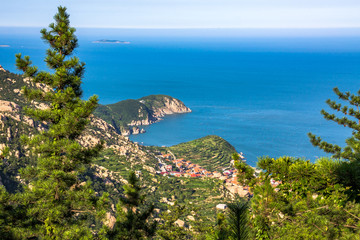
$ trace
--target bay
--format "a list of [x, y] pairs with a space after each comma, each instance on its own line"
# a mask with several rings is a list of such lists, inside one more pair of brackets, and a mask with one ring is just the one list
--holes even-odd
[[[331, 89], [336, 86], [345, 91], [358, 91], [360, 86], [360, 38], [357, 30], [350, 33], [333, 30], [333, 32], [309, 31], [279, 31], [275, 33], [268, 30], [225, 30], [213, 29], [191, 30], [111, 29], [78, 29], [79, 46], [75, 54], [86, 63], [86, 72], [83, 86], [85, 99], [94, 94], [98, 95], [102, 104], [112, 103], [126, 99], [135, 99], [152, 94], [166, 94], [182, 100], [194, 112], [169, 116], [159, 123], [144, 127], [147, 133], [131, 136], [131, 140], [147, 145], [169, 146], [212, 134], [219, 135], [236, 147], [237, 151], [243, 152], [249, 164], [256, 166], [257, 157], [267, 155], [274, 157], [285, 155], [303, 157], [313, 160], [326, 154], [311, 146], [306, 133], [312, 132], [331, 142], [344, 145], [344, 141], [351, 133], [347, 128], [325, 121], [319, 113], [322, 108], [328, 109], [325, 103], [326, 98], [336, 98]], [[30, 55], [34, 63], [42, 69], [47, 69], [43, 60], [47, 46], [40, 39], [39, 28], [0, 28], [0, 45], [10, 45], [0, 48], [0, 65], [9, 70], [15, 72], [15, 53], [21, 52], [25, 55]], [[91, 42], [100, 39], [113, 39], [132, 42], [129, 44], [96, 44]]]

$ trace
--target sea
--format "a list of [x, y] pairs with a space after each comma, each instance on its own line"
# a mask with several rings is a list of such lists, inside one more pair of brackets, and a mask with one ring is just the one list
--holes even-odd
[[[327, 154], [312, 146], [307, 135], [310, 131], [327, 141], [344, 146], [346, 138], [351, 137], [351, 130], [335, 123], [324, 119], [320, 113], [321, 108], [331, 112], [325, 101], [330, 98], [337, 101], [337, 97], [332, 90], [335, 86], [344, 91], [357, 92], [360, 88], [360, 29], [183, 29], [94, 29], [78, 28], [77, 33], [79, 45], [74, 54], [86, 63], [86, 72], [83, 81], [83, 98], [87, 99], [94, 94], [98, 95], [101, 104], [108, 104], [127, 99], [134, 99], [153, 94], [166, 94], [181, 100], [192, 109], [191, 113], [166, 116], [164, 120], [149, 126], [143, 126], [147, 133], [130, 136], [131, 140], [144, 145], [169, 146], [211, 135], [218, 135], [234, 146], [238, 152], [242, 152], [250, 165], [256, 166], [257, 158], [263, 156], [277, 157], [286, 155], [308, 159], [312, 161]], [[40, 38], [40, 28], [28, 28], [0, 27], [0, 63], [5, 69], [18, 73], [15, 66], [15, 53], [21, 53], [30, 56], [33, 63], [43, 70], [47, 69], [43, 60], [48, 46]], [[127, 41], [131, 44], [104, 44], [92, 42], [101, 39]]]

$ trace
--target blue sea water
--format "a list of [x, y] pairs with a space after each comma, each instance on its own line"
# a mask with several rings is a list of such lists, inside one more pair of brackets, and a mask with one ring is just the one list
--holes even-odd
[[[83, 87], [85, 99], [94, 94], [98, 95], [102, 104], [112, 103], [129, 98], [135, 99], [152, 94], [164, 94], [173, 96], [181, 100], [192, 109], [193, 113], [168, 116], [161, 122], [145, 127], [147, 133], [131, 136], [132, 140], [145, 145], [173, 145], [212, 134], [219, 135], [236, 147], [237, 151], [243, 152], [249, 164], [256, 166], [257, 157], [267, 155], [274, 157], [285, 155], [304, 157], [313, 160], [325, 154], [312, 146], [307, 137], [307, 132], [312, 132], [331, 142], [344, 145], [344, 141], [351, 133], [348, 129], [323, 119], [320, 113], [321, 108], [328, 109], [324, 101], [329, 98], [337, 99], [331, 89], [336, 86], [345, 91], [358, 91], [360, 87], [360, 34], [341, 34], [310, 32], [283, 32], [232, 30], [179, 30], [79, 29], [78, 34], [80, 47], [76, 51], [76, 55], [87, 64]], [[46, 69], [43, 60], [47, 46], [40, 39], [39, 28], [0, 28], [0, 45], [11, 45], [0, 49], [0, 64], [7, 69], [15, 72], [15, 53], [19, 52], [32, 57], [33, 62], [41, 68]], [[99, 39], [114, 39], [131, 42], [131, 44], [95, 44], [91, 42]]]

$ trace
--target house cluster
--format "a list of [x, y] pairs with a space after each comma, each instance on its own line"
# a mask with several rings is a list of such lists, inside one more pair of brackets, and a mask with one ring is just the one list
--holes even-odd
[[197, 164], [192, 163], [191, 161], [187, 161], [183, 158], [170, 160], [172, 159], [168, 158], [165, 158], [168, 155], [161, 155], [164, 157], [165, 162], [163, 163], [159, 163], [160, 173], [161, 175], [165, 175], [165, 176], [169, 175], [179, 177], [181, 176], [186, 177], [212, 177], [212, 172], [208, 171], [199, 165]]
[[[195, 178], [204, 177], [215, 178], [224, 181], [224, 186], [232, 196], [237, 196], [237, 195], [241, 197], [252, 196], [251, 190], [248, 186], [244, 186], [238, 182], [237, 173], [238, 175], [238, 170], [234, 168], [233, 162], [230, 163], [229, 167], [221, 169], [221, 171], [213, 171], [215, 172], [208, 171], [199, 165], [191, 162], [182, 158], [177, 159], [171, 154], [160, 154], [160, 152], [158, 156], [159, 162], [159, 169], [161, 170], [156, 173], [165, 176], [186, 177]], [[271, 185], [275, 188], [282, 182], [272, 181]], [[239, 157], [245, 161], [242, 152]], [[255, 170], [256, 174], [260, 174], [260, 170]]]
[[225, 181], [229, 183], [237, 184], [237, 170], [228, 168], [222, 169], [222, 172], [218, 172], [216, 171], [212, 172], [205, 169], [199, 165], [195, 164], [190, 161], [183, 158], [175, 159], [169, 154], [163, 154], [158, 156], [164, 160], [159, 162], [159, 167], [160, 171], [157, 173], [165, 176], [186, 177], [196, 178], [203, 177], [217, 178]]

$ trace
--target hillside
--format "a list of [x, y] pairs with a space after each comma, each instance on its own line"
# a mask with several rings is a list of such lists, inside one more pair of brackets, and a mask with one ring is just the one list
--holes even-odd
[[[126, 180], [130, 169], [141, 172], [141, 179], [143, 190], [147, 193], [148, 199], [154, 203], [156, 208], [161, 212], [166, 210], [168, 206], [176, 200], [181, 204], [188, 204], [189, 200], [193, 204], [182, 218], [187, 224], [191, 224], [187, 216], [191, 215], [192, 208], [196, 210], [196, 219], [200, 218], [208, 222], [213, 221], [215, 206], [220, 203], [226, 202], [229, 196], [224, 193], [223, 187], [217, 178], [191, 178], [164, 176], [158, 174], [160, 163], [158, 151], [134, 143], [119, 134], [115, 128], [102, 119], [93, 116], [89, 127], [79, 141], [84, 146], [92, 146], [100, 141], [104, 141], [104, 149], [98, 158], [94, 160], [92, 166], [83, 176], [83, 181], [91, 179], [96, 191], [100, 193], [105, 191], [110, 193], [111, 204], [116, 204], [123, 191], [122, 187]], [[0, 150], [6, 145], [11, 149], [11, 154], [0, 166], [0, 185], [4, 185], [8, 191], [15, 192], [22, 188], [19, 179], [19, 169], [27, 165], [35, 163], [35, 158], [29, 155], [20, 140], [20, 135], [29, 135], [47, 128], [46, 123], [35, 121], [24, 114], [23, 108], [30, 105], [25, 101], [20, 89], [25, 85], [30, 86], [30, 82], [16, 74], [6, 71], [0, 68]], [[148, 109], [152, 106], [157, 109], [161, 108], [164, 114], [167, 111], [165, 107], [168, 101], [168, 97], [151, 96], [140, 99], [145, 103], [137, 104]], [[34, 103], [33, 107], [46, 108], [50, 106], [43, 103]], [[122, 111], [121, 104], [116, 104], [115, 110]], [[47, 91], [52, 91], [44, 86], [31, 86], [37, 88], [42, 88]], [[197, 153], [203, 160], [207, 155], [201, 156], [201, 150]], [[125, 107], [129, 101], [134, 103], [135, 100], [125, 101]], [[156, 113], [158, 117], [161, 113]], [[205, 154], [206, 149], [202, 149]]]
[[181, 101], [170, 96], [164, 95], [151, 95], [135, 100], [131, 99], [122, 101], [112, 104], [104, 105], [100, 105], [95, 112], [95, 116], [101, 118], [108, 123], [115, 127], [115, 128], [119, 134], [126, 135], [142, 133], [143, 131], [136, 126], [138, 126], [151, 124], [161, 120], [165, 116], [170, 114], [185, 113], [192, 111]]
[[[25, 106], [40, 108], [45, 108], [50, 107], [43, 103], [34, 102], [31, 106], [27, 103], [21, 91], [22, 86], [26, 86], [36, 88], [42, 88], [47, 91], [52, 91], [45, 86], [37, 85], [30, 85], [30, 82], [23, 78], [19, 75], [11, 73], [0, 67], [0, 150], [6, 145], [11, 149], [10, 155], [5, 164], [0, 165], [0, 184], [2, 183], [9, 188], [13, 188], [12, 184], [18, 174], [19, 169], [32, 162], [33, 158], [29, 156], [21, 143], [20, 139], [21, 135], [29, 135], [47, 128], [46, 123], [36, 121], [26, 116], [23, 110]], [[79, 140], [80, 143], [85, 146], [92, 146], [103, 140], [104, 147], [113, 149], [119, 156], [126, 156], [127, 162], [139, 162], [153, 166], [157, 163], [154, 156], [144, 151], [142, 147], [130, 141], [126, 138], [118, 134], [115, 128], [99, 118], [92, 116], [90, 124]]]
[[168, 148], [178, 158], [183, 158], [192, 162], [200, 165], [210, 171], [216, 170], [218, 171], [225, 167], [229, 166], [231, 159], [231, 155], [236, 152], [235, 148], [229, 143], [221, 137], [213, 135], [205, 137], [188, 142], [179, 144]]

